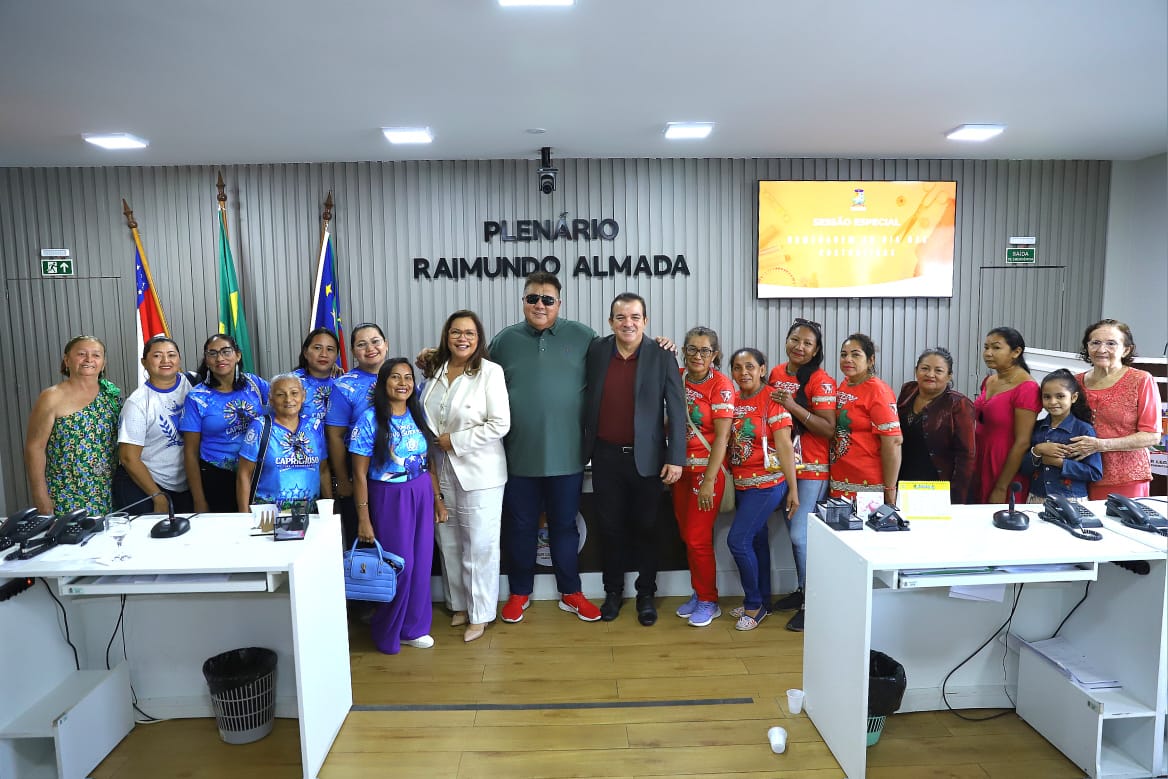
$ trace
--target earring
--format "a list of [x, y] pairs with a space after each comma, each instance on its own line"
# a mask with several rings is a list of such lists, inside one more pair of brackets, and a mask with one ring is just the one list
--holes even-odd
[[240, 368], [239, 363], [237, 363], [234, 370], [234, 378], [235, 382], [239, 381], [241, 377], [241, 372]]

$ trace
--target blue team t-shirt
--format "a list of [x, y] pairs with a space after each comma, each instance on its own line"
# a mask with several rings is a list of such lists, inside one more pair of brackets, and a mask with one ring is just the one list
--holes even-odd
[[334, 377], [319, 378], [315, 377], [305, 369], [299, 368], [291, 373], [300, 379], [305, 393], [303, 412], [323, 422], [327, 413], [332, 389], [335, 381]]
[[[297, 501], [317, 499], [320, 492], [320, 467], [327, 455], [323, 421], [303, 413], [295, 430], [290, 430], [273, 421], [256, 492], [256, 503], [276, 503], [282, 508], [289, 508]], [[250, 424], [239, 452], [239, 457], [255, 463], [258, 459], [264, 419], [258, 418]]]
[[329, 399], [325, 421], [326, 425], [345, 428], [346, 445], [350, 439], [352, 430], [362, 416], [372, 405], [374, 387], [377, 378], [376, 374], [366, 372], [360, 369], [353, 369], [334, 380], [333, 386]]
[[426, 470], [427, 458], [427, 442], [408, 409], [403, 415], [390, 417], [391, 439], [390, 455], [387, 462], [379, 464], [374, 456], [374, 444], [377, 425], [373, 408], [364, 413], [353, 429], [349, 449], [351, 453], [371, 458], [368, 479], [380, 481], [400, 481], [404, 475], [410, 479], [420, 475]]
[[248, 380], [243, 389], [222, 393], [202, 383], [192, 387], [185, 400], [182, 420], [179, 428], [181, 432], [201, 433], [199, 457], [206, 462], [223, 469], [236, 471], [239, 451], [251, 421], [261, 416], [268, 401], [269, 385], [263, 378], [245, 373]]

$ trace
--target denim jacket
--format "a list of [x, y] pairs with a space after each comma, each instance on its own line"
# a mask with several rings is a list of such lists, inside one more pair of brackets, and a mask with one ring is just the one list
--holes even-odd
[[[1087, 485], [1102, 478], [1102, 457], [1097, 451], [1082, 460], [1064, 459], [1061, 468], [1042, 464], [1041, 459], [1035, 459], [1028, 451], [1022, 460], [1021, 473], [1031, 475], [1031, 495], [1042, 497], [1056, 495], [1071, 498], [1083, 498], [1088, 496]], [[1057, 428], [1051, 428], [1049, 416], [1038, 421], [1032, 435], [1032, 446], [1047, 442], [1067, 444], [1073, 436], [1096, 436], [1094, 426], [1070, 414]]]

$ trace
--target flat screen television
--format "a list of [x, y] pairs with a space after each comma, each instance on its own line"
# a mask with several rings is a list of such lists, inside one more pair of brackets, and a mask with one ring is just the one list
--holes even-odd
[[952, 297], [953, 283], [956, 181], [759, 181], [758, 186], [758, 297], [765, 298], [863, 297]]

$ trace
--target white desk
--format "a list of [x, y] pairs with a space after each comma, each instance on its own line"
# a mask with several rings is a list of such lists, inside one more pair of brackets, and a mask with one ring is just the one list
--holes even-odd
[[[901, 711], [945, 709], [940, 690], [944, 676], [1007, 620], [1017, 582], [1026, 583], [1009, 632], [1031, 641], [1049, 637], [1092, 581], [1090, 595], [1060, 633], [1120, 681], [1127, 710], [1121, 723], [1110, 719], [1117, 709], [1092, 700], [1096, 739], [1085, 738], [1088, 756], [1065, 749], [1066, 735], [1035, 721], [1030, 723], [1092, 776], [1139, 777], [1164, 772], [1166, 688], [1165, 653], [1166, 554], [1160, 538], [1107, 523], [1102, 541], [1083, 541], [1055, 526], [1032, 517], [1029, 531], [1005, 531], [992, 527], [993, 506], [955, 507], [955, 519], [944, 521], [915, 521], [910, 532], [834, 531], [813, 516], [810, 522], [804, 676], [807, 712], [849, 779], [864, 779], [866, 767], [866, 733], [869, 649], [881, 650], [905, 666], [908, 684]], [[1011, 707], [1021, 691], [1020, 711], [1036, 697], [1029, 679], [1018, 685], [1018, 653], [997, 640], [955, 674], [946, 687], [952, 708]], [[1076, 563], [1076, 570], [967, 576], [903, 577], [904, 569]], [[1007, 583], [1004, 602], [973, 602], [948, 597], [948, 586], [960, 583]], [[1108, 563], [1115, 560], [1146, 560], [1151, 564], [1151, 575], [1139, 576]]]
[[[304, 778], [316, 777], [352, 704], [348, 639], [338, 518], [313, 519], [306, 540], [274, 543], [270, 537], [252, 537], [250, 515], [196, 515], [189, 533], [174, 539], [151, 539], [148, 532], [158, 516], [136, 518], [124, 546], [131, 559], [111, 563], [114, 539], [99, 536], [83, 547], [59, 547], [31, 560], [0, 563], [0, 576], [31, 576], [53, 581], [68, 611], [73, 641], [78, 646], [82, 669], [105, 669], [105, 648], [113, 633], [119, 609], [118, 593], [133, 595], [125, 604], [125, 626], [129, 676], [143, 711], [156, 717], [212, 717], [213, 713], [201, 666], [206, 659], [222, 651], [249, 646], [271, 647], [278, 655], [276, 715], [298, 717]], [[63, 681], [75, 675], [71, 655], [59, 633], [55, 607], [40, 586], [0, 606], [0, 635], [25, 637], [0, 651], [0, 659], [22, 665], [23, 680], [6, 680], [0, 690], [0, 777], [28, 760], [17, 742], [5, 741], [5, 726]], [[121, 661], [120, 639], [109, 654], [113, 666]], [[107, 585], [92, 581], [96, 576], [119, 577]], [[162, 581], [150, 581], [158, 574], [168, 575]]]

